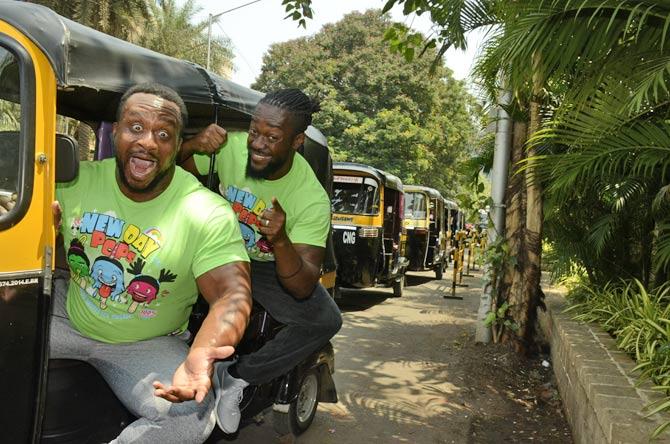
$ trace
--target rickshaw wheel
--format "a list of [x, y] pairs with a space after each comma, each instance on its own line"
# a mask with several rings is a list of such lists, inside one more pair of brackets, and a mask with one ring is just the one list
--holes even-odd
[[393, 283], [393, 293], [394, 297], [401, 297], [403, 293], [403, 289], [405, 285], [405, 276], [403, 273], [403, 275], [396, 279]]
[[297, 437], [307, 430], [311, 424], [317, 411], [319, 393], [320, 381], [318, 372], [316, 368], [312, 368], [306, 373], [301, 382], [299, 392], [297, 397], [289, 406], [288, 412], [284, 413], [277, 411], [273, 411], [273, 426], [276, 432], [281, 435], [292, 434]]
[[439, 280], [443, 279], [443, 267], [441, 262], [435, 270], [436, 279]]

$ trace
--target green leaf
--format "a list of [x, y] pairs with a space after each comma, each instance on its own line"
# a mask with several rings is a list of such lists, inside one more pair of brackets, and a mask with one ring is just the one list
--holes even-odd
[[489, 327], [493, 325], [493, 324], [496, 320], [496, 315], [494, 312], [490, 311], [489, 311], [483, 321], [485, 326]]
[[398, 0], [387, 0], [387, 1], [382, 9], [382, 14], [384, 14], [390, 11], [392, 7], [396, 4]]

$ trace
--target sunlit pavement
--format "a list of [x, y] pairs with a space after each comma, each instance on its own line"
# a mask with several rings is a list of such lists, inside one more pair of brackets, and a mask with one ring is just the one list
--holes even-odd
[[472, 272], [475, 277], [463, 277], [463, 283], [470, 286], [457, 288], [456, 294], [464, 299], [444, 299], [444, 295], [451, 296], [451, 269], [442, 280], [436, 281], [432, 272], [409, 273], [403, 298], [394, 298], [391, 289], [345, 290], [338, 303], [343, 311], [344, 325], [334, 339], [336, 371], [334, 375], [339, 398], [338, 404], [321, 404], [311, 427], [301, 437], [279, 436], [272, 430], [270, 411], [262, 423], [248, 425], [242, 429], [234, 442], [257, 443], [294, 443], [317, 444], [326, 443], [467, 443], [471, 420], [464, 405], [467, 396], [459, 385], [462, 378], [446, 370], [455, 344], [474, 332], [474, 322], [482, 287], [480, 272]]

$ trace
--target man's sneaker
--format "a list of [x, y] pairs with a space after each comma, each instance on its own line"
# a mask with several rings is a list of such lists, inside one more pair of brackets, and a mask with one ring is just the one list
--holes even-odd
[[217, 363], [215, 368], [214, 387], [218, 392], [216, 406], [216, 418], [218, 426], [227, 434], [235, 433], [238, 429], [241, 416], [240, 412], [239, 405], [243, 397], [243, 390], [250, 384], [242, 379], [232, 377], [228, 372], [228, 367], [234, 362], [230, 361]]

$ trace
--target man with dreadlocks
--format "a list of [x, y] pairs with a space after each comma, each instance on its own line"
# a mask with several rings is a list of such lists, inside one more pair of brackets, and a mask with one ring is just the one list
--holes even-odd
[[277, 320], [286, 325], [276, 337], [255, 353], [241, 356], [231, 365], [224, 363], [216, 368], [222, 382], [222, 394], [217, 405], [217, 421], [225, 433], [233, 433], [237, 430], [240, 418], [239, 404], [244, 388], [250, 384], [262, 384], [285, 373], [310, 354], [325, 344], [341, 327], [341, 317], [338, 307], [318, 281], [325, 252], [325, 246], [330, 224], [330, 202], [328, 196], [305, 159], [295, 152], [303, 145], [306, 130], [320, 106], [298, 89], [286, 89], [267, 94], [256, 106], [248, 132], [228, 132], [213, 124], [182, 146], [182, 166], [196, 174], [207, 174], [209, 166], [209, 157], [205, 155], [219, 150], [215, 165], [220, 181], [220, 192], [231, 204], [237, 215], [251, 262], [252, 298], [257, 301]]

